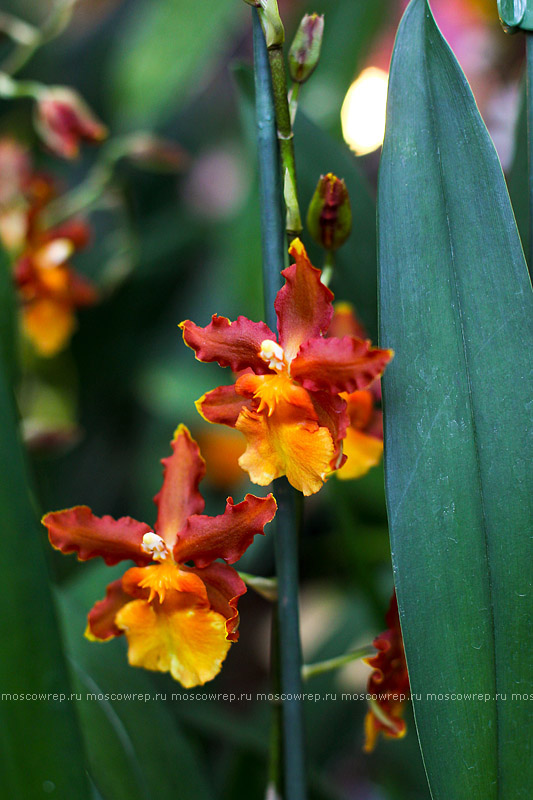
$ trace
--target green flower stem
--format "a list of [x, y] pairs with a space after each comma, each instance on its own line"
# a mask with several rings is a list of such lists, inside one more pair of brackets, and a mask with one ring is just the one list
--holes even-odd
[[526, 76], [527, 98], [527, 130], [529, 197], [529, 244], [528, 261], [530, 270], [533, 270], [533, 32], [525, 31], [524, 33], [526, 40]]
[[277, 578], [266, 578], [239, 571], [239, 576], [247, 586], [253, 589], [258, 594], [270, 602], [275, 602], [277, 599]]
[[310, 664], [302, 666], [302, 679], [306, 680], [340, 668], [353, 661], [372, 656], [376, 654], [376, 649], [371, 645], [367, 645], [337, 657], [320, 662]]
[[291, 127], [293, 128], [297, 111], [299, 98], [300, 86], [299, 82], [293, 82], [289, 98], [289, 106]]
[[[287, 800], [305, 800], [306, 794], [304, 762], [303, 718], [301, 701], [292, 698], [301, 694], [301, 654], [299, 630], [298, 587], [298, 535], [301, 519], [301, 495], [290, 486], [285, 478], [274, 481], [274, 492], [278, 505], [275, 523], [275, 552], [278, 587], [278, 600], [274, 616], [272, 658], [273, 686], [288, 698], [281, 703], [281, 711], [275, 707], [270, 771], [271, 793]], [[267, 324], [274, 330], [277, 324], [274, 306], [275, 297], [282, 284], [280, 272], [285, 260], [285, 242], [281, 203], [281, 186], [272, 83], [266, 44], [257, 11], [253, 10], [254, 47], [254, 66], [256, 97], [256, 115], [259, 161], [264, 294]]]
[[97, 203], [113, 180], [116, 165], [119, 160], [128, 154], [130, 138], [126, 136], [110, 140], [100, 151], [100, 156], [87, 176], [79, 185], [50, 203], [46, 210], [45, 219], [47, 226], [54, 226], [73, 216], [89, 209]]
[[286, 207], [286, 228], [289, 241], [300, 235], [302, 228], [300, 212], [297, 196], [297, 186], [292, 126], [287, 93], [287, 84], [284, 59], [281, 46], [273, 46], [268, 51], [268, 55], [272, 79], [272, 83], [276, 121], [284, 184], [284, 196]]
[[43, 84], [31, 81], [15, 81], [5, 72], [0, 72], [0, 97], [6, 99], [25, 98], [38, 99], [42, 95], [46, 88]]
[[335, 256], [333, 251], [330, 250], [326, 251], [324, 265], [322, 271], [321, 277], [321, 281], [325, 286], [329, 286], [331, 280], [334, 272], [335, 264]]
[[26, 42], [22, 42], [13, 51], [2, 66], [2, 70], [12, 75], [22, 69], [39, 48], [51, 41], [61, 34], [70, 22], [74, 8], [78, 0], [57, 0], [41, 29], [34, 29], [33, 35]]

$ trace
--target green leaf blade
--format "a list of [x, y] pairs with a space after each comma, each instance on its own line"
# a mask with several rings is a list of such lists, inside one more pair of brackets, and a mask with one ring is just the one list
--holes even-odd
[[[526, 266], [498, 159], [462, 72], [437, 29], [426, 2], [412, 0], [399, 31], [391, 73], [387, 132], [381, 165], [379, 198], [381, 330], [382, 344], [396, 348], [396, 357], [384, 380], [387, 493], [395, 573], [413, 693], [423, 695], [414, 705], [430, 785], [435, 798], [526, 799], [531, 778], [531, 731], [527, 702], [512, 701], [512, 693], [526, 693], [533, 679], [527, 643], [532, 604], [531, 477], [527, 474], [531, 356], [533, 307]], [[427, 695], [459, 694], [463, 699], [427, 699]], [[489, 695], [490, 699], [464, 699], [468, 693]]]
[[4, 796], [17, 800], [32, 800], [53, 792], [56, 797], [90, 798], [85, 771], [85, 759], [73, 703], [69, 700], [71, 692], [47, 571], [44, 552], [45, 536], [35, 514], [28, 472], [20, 439], [13, 395], [9, 379], [14, 372], [13, 336], [11, 328], [5, 321], [14, 319], [13, 290], [5, 272], [0, 293], [0, 313], [3, 320], [0, 354], [0, 418], [2, 422], [0, 441], [0, 512], [2, 523], [3, 549], [0, 561], [0, 580], [3, 596], [3, 608], [0, 617], [0, 683], [2, 695], [0, 706], [0, 783]]

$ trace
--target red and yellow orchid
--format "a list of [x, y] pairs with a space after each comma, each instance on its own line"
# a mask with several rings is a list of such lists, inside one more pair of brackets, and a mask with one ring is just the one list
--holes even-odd
[[14, 261], [14, 279], [21, 303], [22, 328], [41, 356], [53, 356], [67, 344], [76, 326], [75, 312], [77, 308], [94, 304], [97, 300], [97, 291], [86, 279], [74, 272], [68, 262], [73, 253], [87, 244], [90, 230], [84, 221], [71, 220], [54, 228], [46, 228], [41, 217], [56, 193], [53, 181], [47, 176], [34, 171], [27, 151], [14, 140], [0, 140], [0, 170], [6, 173], [6, 181], [0, 192], [0, 238]]
[[[376, 378], [367, 388], [340, 394], [346, 401], [350, 423], [343, 441], [343, 451], [347, 461], [337, 470], [336, 475], [340, 480], [360, 478], [381, 461], [383, 450], [383, 433], [382, 412], [379, 406], [381, 399], [381, 388], [380, 379]], [[366, 339], [365, 329], [356, 317], [353, 307], [349, 302], [335, 303], [333, 319], [328, 334], [340, 338], [345, 335]]]
[[342, 443], [349, 424], [346, 401], [341, 394], [364, 389], [381, 374], [392, 355], [392, 351], [372, 348], [370, 342], [354, 336], [325, 337], [333, 315], [333, 295], [321, 281], [321, 273], [311, 265], [304, 247], [299, 240], [294, 240], [289, 251], [295, 262], [282, 272], [286, 284], [277, 294], [275, 305], [278, 321], [279, 340], [266, 324], [239, 317], [234, 323], [215, 314], [208, 326], [201, 328], [189, 320], [181, 323], [185, 343], [194, 350], [198, 361], [216, 362], [241, 374], [234, 385], [220, 387], [204, 395], [197, 403], [198, 410], [207, 421], [235, 427], [245, 435], [248, 447], [238, 462], [256, 484], [267, 485], [275, 478], [285, 475], [291, 484], [306, 495], [317, 492], [329, 474], [343, 464]]
[[405, 702], [410, 692], [410, 687], [399, 617], [396, 595], [394, 591], [386, 617], [387, 630], [374, 639], [373, 645], [380, 653], [363, 661], [374, 669], [369, 678], [367, 690], [373, 697], [370, 701], [370, 707], [365, 719], [365, 752], [372, 752], [380, 733], [389, 738], [402, 738], [406, 733], [406, 724], [403, 718]]
[[229, 497], [224, 514], [214, 517], [203, 515], [204, 505], [198, 486], [205, 473], [205, 464], [198, 447], [185, 426], [180, 425], [172, 440], [172, 455], [163, 460], [164, 478], [161, 490], [154, 498], [158, 511], [155, 528], [126, 516], [117, 520], [109, 516], [96, 517], [86, 505], [50, 513], [41, 520], [48, 530], [50, 543], [63, 553], [75, 552], [81, 561], [100, 556], [109, 566], [128, 559], [137, 564], [108, 586], [105, 599], [97, 603], [89, 613], [86, 635], [90, 640], [105, 641], [124, 633], [128, 641], [128, 657], [130, 665], [169, 673], [186, 688], [203, 684], [217, 675], [232, 642], [238, 639], [238, 599], [247, 591], [244, 583], [230, 564], [235, 563], [275, 514], [276, 504], [271, 494], [262, 499], [249, 494], [236, 506]]
[[15, 264], [14, 277], [22, 303], [22, 325], [24, 331], [41, 356], [53, 356], [67, 344], [76, 326], [75, 309], [96, 303], [98, 295], [92, 284], [73, 270], [67, 262], [76, 249], [83, 247], [88, 239], [88, 228], [83, 222], [72, 221], [49, 231], [35, 234], [28, 242], [25, 250]]

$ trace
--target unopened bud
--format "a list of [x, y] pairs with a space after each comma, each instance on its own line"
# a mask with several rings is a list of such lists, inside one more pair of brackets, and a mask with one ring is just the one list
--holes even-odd
[[315, 13], [304, 16], [292, 43], [288, 56], [290, 73], [292, 80], [298, 83], [303, 83], [307, 81], [315, 69], [319, 60], [324, 28], [324, 17]]
[[107, 129], [96, 117], [78, 93], [66, 87], [50, 87], [38, 98], [36, 113], [36, 127], [43, 140], [54, 153], [65, 158], [74, 158], [78, 155], [80, 142], [84, 140], [90, 142], [99, 142], [107, 136]]
[[352, 216], [349, 195], [344, 180], [338, 178], [331, 173], [320, 178], [310, 204], [307, 216], [307, 224], [309, 232], [315, 241], [328, 251], [334, 251], [344, 244], [350, 234], [352, 222]]

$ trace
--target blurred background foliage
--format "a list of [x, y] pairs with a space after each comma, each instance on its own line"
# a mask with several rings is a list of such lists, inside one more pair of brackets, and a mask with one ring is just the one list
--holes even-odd
[[[204, 485], [208, 513], [219, 513], [227, 493], [239, 499], [251, 488], [244, 474], [230, 467], [240, 453], [240, 435], [204, 424], [193, 403], [206, 390], [232, 379], [215, 365], [199, 365], [184, 345], [176, 325], [186, 317], [206, 325], [212, 313], [262, 319], [258, 193], [252, 111], [250, 13], [244, 3], [234, 0], [192, 6], [184, 0], [81, 0], [68, 30], [36, 54], [20, 76], [76, 87], [114, 135], [147, 129], [179, 144], [186, 155], [180, 174], [143, 172], [127, 161], [118, 164], [112, 185], [90, 215], [93, 236], [90, 248], [76, 256], [75, 267], [104, 288], [103, 303], [79, 313], [79, 327], [68, 350], [51, 360], [40, 359], [23, 346], [19, 401], [36, 481], [39, 507], [44, 511], [85, 503], [98, 514], [129, 515], [149, 523], [156, 517], [152, 499], [162, 481], [159, 460], [168, 454], [170, 437], [178, 422], [186, 422], [212, 464]], [[266, 779], [270, 712], [267, 702], [171, 701], [171, 692], [187, 693], [168, 677], [127, 667], [124, 641], [93, 645], [82, 638], [86, 613], [112, 577], [110, 568], [64, 558], [45, 548], [58, 599], [68, 659], [76, 691], [165, 693], [166, 703], [78, 703], [94, 796], [106, 799], [262, 797]], [[396, 0], [286, 0], [280, 4], [289, 43], [303, 12], [325, 13], [326, 24], [321, 63], [309, 84], [303, 87], [295, 141], [302, 208], [306, 208], [320, 174], [331, 171], [346, 179], [354, 214], [353, 235], [340, 252], [332, 286], [338, 300], [352, 301], [374, 342], [377, 331], [375, 197], [379, 149], [357, 158], [343, 140], [340, 109], [350, 85], [368, 66], [387, 71], [396, 26], [405, 4]], [[302, 634], [306, 661], [316, 661], [368, 642], [382, 629], [392, 584], [381, 466], [358, 481], [330, 480], [322, 492], [307, 501], [305, 535], [301, 544]], [[425, 800], [429, 797], [412, 719], [406, 740], [381, 743], [371, 756], [362, 755], [364, 702], [340, 701], [340, 692], [364, 692], [369, 669], [358, 663], [309, 683], [309, 691], [337, 693], [337, 700], [305, 704], [312, 797], [364, 800]], [[519, 223], [527, 221], [523, 126], [519, 126], [514, 171], [515, 127], [521, 95], [522, 39], [504, 36], [498, 26], [495, 0], [440, 0], [433, 3], [436, 18], [463, 66], [507, 170]], [[241, 603], [241, 638], [209, 692], [268, 692], [269, 604], [250, 591]], [[46, 153], [34, 135], [29, 101], [15, 101], [2, 103], [0, 134], [14, 136], [30, 146], [39, 167], [60, 178], [65, 188], [77, 185], [94, 165], [98, 152], [87, 147], [74, 166]], [[271, 536], [254, 543], [239, 566], [249, 572], [270, 576], [273, 566]], [[44, 0], [3, 0], [3, 9], [38, 25], [50, 7]], [[372, 119], [384, 111], [364, 104], [355, 110], [358, 120]], [[320, 251], [304, 236], [315, 264], [320, 265]], [[56, 430], [68, 431], [59, 448], [53, 445]], [[10, 46], [3, 37], [1, 53]]]

